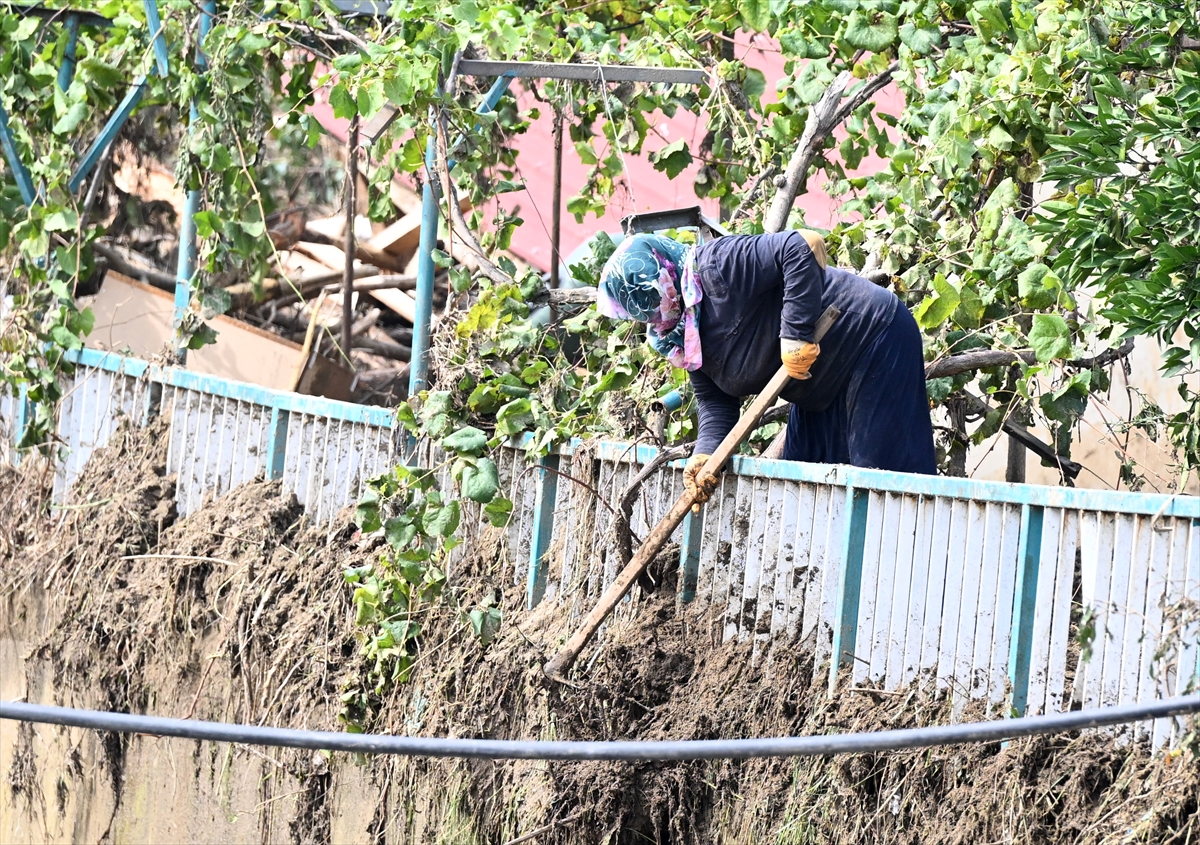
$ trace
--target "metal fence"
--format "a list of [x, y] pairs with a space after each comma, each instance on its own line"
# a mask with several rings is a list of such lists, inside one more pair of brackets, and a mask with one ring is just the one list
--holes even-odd
[[[736, 457], [711, 501], [677, 528], [679, 600], [689, 606], [694, 629], [707, 639], [750, 641], [756, 657], [769, 660], [783, 642], [811, 649], [819, 666], [828, 666], [831, 689], [838, 676], [891, 691], [916, 684], [946, 692], [957, 716], [973, 701], [993, 712], [1041, 713], [1144, 701], [1194, 690], [1200, 673], [1200, 502], [1193, 497], [1083, 490], [944, 478]], [[64, 498], [93, 450], [104, 443], [124, 417], [140, 425], [161, 414], [169, 423], [168, 470], [175, 474], [181, 515], [254, 477], [276, 478], [303, 503], [312, 519], [323, 523], [357, 500], [369, 478], [404, 460], [436, 469], [444, 490], [453, 489], [451, 464], [433, 443], [404, 444], [389, 410], [273, 391], [85, 349], [59, 412], [58, 434], [63, 446], [55, 493]], [[646, 445], [578, 441], [534, 463], [520, 445], [502, 447], [495, 455], [504, 489], [515, 505], [506, 529], [490, 528], [480, 506], [464, 501], [461, 533], [469, 544], [494, 541], [513, 585], [525, 591], [529, 607], [548, 600], [565, 605], [574, 617], [586, 612], [622, 566], [613, 526], [623, 492], [656, 451]], [[636, 546], [682, 493], [681, 461], [652, 474], [634, 496], [629, 528]], [[0, 396], [0, 423], [14, 440], [27, 410], [20, 397]], [[1170, 719], [1137, 729], [1157, 743], [1173, 741], [1181, 727]], [[627, 601], [617, 615], [637, 612], [637, 599]]]

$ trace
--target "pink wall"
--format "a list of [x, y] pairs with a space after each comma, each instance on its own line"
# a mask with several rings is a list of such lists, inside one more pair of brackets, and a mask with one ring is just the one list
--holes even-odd
[[[620, 232], [620, 218], [634, 212], [663, 210], [700, 204], [708, 215], [717, 218], [716, 201], [698, 201], [693, 189], [693, 179], [700, 166], [696, 163], [672, 180], [652, 167], [648, 154], [684, 137], [694, 154], [704, 134], [704, 118], [678, 111], [673, 119], [656, 113], [644, 155], [624, 157], [629, 173], [621, 179], [604, 216], [588, 215], [581, 224], [565, 209], [566, 201], [585, 184], [589, 167], [579, 159], [568, 139], [564, 146], [563, 176], [562, 255], [566, 256], [596, 231]], [[501, 195], [487, 204], [486, 211], [494, 213], [497, 206], [518, 213], [525, 223], [513, 235], [512, 252], [543, 271], [550, 268], [554, 153], [551, 111], [543, 105], [539, 117], [517, 141], [519, 177], [526, 189]], [[765, 73], [768, 99], [773, 99], [777, 81], [784, 76], [782, 57], [770, 38], [737, 34], [736, 57]], [[804, 209], [807, 224], [826, 230], [836, 224], [839, 204], [822, 190], [824, 176], [815, 176], [809, 180], [809, 191], [797, 198], [796, 206]], [[346, 121], [333, 120], [331, 108], [320, 100], [311, 110], [329, 133], [340, 139], [346, 139]], [[897, 115], [903, 101], [893, 85], [875, 98], [883, 110]], [[872, 155], [864, 160], [856, 172], [865, 175], [878, 171], [883, 163]], [[531, 93], [514, 85], [522, 109], [537, 105]], [[594, 139], [598, 152], [604, 156], [603, 138]]]

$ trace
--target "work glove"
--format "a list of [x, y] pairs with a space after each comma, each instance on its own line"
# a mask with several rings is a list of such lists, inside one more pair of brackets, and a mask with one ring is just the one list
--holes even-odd
[[694, 495], [696, 505], [707, 502], [716, 488], [717, 478], [712, 475], [705, 475], [701, 480], [698, 476], [711, 455], [705, 454], [693, 454], [684, 468], [684, 484], [688, 493]]
[[780, 339], [782, 365], [792, 379], [805, 380], [811, 378], [810, 370], [819, 354], [820, 350], [817, 344], [799, 340], [787, 339]]

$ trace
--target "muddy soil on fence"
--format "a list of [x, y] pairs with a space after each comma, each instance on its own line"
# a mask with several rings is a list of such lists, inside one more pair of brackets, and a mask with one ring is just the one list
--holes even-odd
[[[549, 843], [780, 843], [1200, 842], [1200, 766], [1188, 751], [1153, 758], [1142, 746], [1101, 734], [816, 759], [653, 763], [467, 762], [335, 755], [0, 723], [0, 837], [6, 842], [308, 842]], [[248, 484], [181, 520], [175, 515], [173, 478], [166, 474], [164, 431], [122, 431], [94, 456], [64, 509], [48, 505], [45, 467], [0, 468], [0, 696], [35, 702], [224, 721], [340, 731], [344, 699], [362, 689], [368, 675], [343, 570], [377, 558], [381, 541], [359, 536], [348, 518], [318, 529], [308, 524], [295, 500], [272, 481]], [[552, 603], [527, 613], [497, 536], [481, 538], [451, 575], [452, 592], [463, 607], [499, 590], [505, 616], [498, 638], [483, 648], [454, 609], [430, 615], [413, 679], [371, 697], [366, 730], [434, 736], [546, 739], [704, 739], [828, 733], [945, 723], [949, 706], [936, 696], [844, 688], [829, 698], [802, 643], [778, 648], [768, 660], [753, 661], [749, 645], [714, 643], [703, 609], [679, 609], [670, 582], [637, 600], [636, 612], [611, 626], [600, 650], [584, 652], [576, 687], [548, 687], [538, 667], [567, 633], [568, 623]]]

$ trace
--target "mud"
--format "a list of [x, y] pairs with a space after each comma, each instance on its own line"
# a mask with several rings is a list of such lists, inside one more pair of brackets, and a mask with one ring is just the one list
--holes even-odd
[[[1190, 750], [1152, 757], [1143, 746], [1100, 733], [897, 753], [812, 759], [659, 763], [470, 762], [326, 755], [0, 723], [0, 833], [5, 841], [177, 841], [505, 843], [538, 830], [537, 843], [1091, 843], [1200, 841], [1200, 766]], [[93, 457], [67, 509], [49, 508], [45, 467], [0, 468], [0, 676], [3, 698], [181, 717], [337, 730], [344, 696], [361, 688], [366, 673], [343, 569], [375, 559], [380, 542], [358, 536], [348, 519], [315, 529], [276, 482], [250, 483], [179, 521], [174, 508], [174, 480], [165, 473], [163, 431], [125, 431]], [[544, 739], [702, 739], [830, 733], [945, 723], [949, 704], [926, 690], [898, 694], [842, 687], [831, 699], [803, 646], [782, 647], [755, 664], [749, 644], [714, 644], [703, 608], [679, 608], [665, 559], [654, 592], [637, 598], [637, 612], [611, 625], [601, 645], [581, 655], [578, 688], [547, 686], [539, 667], [570, 631], [562, 610], [550, 605], [525, 612], [521, 592], [505, 581], [501, 542], [479, 542], [451, 574], [451, 599], [428, 618], [413, 680], [369, 699], [367, 730], [439, 736]], [[459, 609], [499, 589], [506, 618], [498, 638], [485, 648], [470, 634]]]

